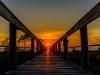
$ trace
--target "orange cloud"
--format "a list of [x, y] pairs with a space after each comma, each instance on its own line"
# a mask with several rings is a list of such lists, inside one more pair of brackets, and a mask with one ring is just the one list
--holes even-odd
[[64, 33], [64, 31], [59, 31], [57, 32], [49, 32], [36, 34], [40, 39], [59, 39]]

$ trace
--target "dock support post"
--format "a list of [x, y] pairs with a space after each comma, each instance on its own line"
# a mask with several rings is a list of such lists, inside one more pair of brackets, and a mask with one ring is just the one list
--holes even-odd
[[53, 45], [52, 49], [55, 54], [55, 45]]
[[60, 56], [61, 48], [61, 42], [59, 40], [58, 45], [58, 53]]
[[68, 42], [67, 38], [64, 38], [63, 42], [64, 48], [64, 56], [68, 61]]
[[55, 45], [55, 51], [57, 54], [57, 42]]
[[31, 54], [33, 57], [34, 53], [34, 38], [31, 38]]
[[43, 52], [44, 50], [42, 48], [42, 43], [40, 43], [40, 51]]
[[24, 42], [24, 51], [26, 51], [26, 40], [25, 38], [23, 44]]
[[36, 50], [38, 51], [36, 51], [38, 54], [39, 50], [39, 41], [37, 39], [37, 43], [36, 47], [37, 45]]
[[41, 54], [41, 42], [39, 40], [39, 51]]
[[11, 23], [10, 22], [9, 28], [9, 32], [10, 32], [9, 36], [10, 40], [10, 44], [8, 45], [10, 45], [9, 52], [9, 61], [10, 67], [9, 65], [10, 69], [14, 70], [15, 68], [16, 70], [16, 28], [17, 30], [16, 26]]
[[81, 45], [82, 53], [83, 61], [81, 62], [83, 62], [82, 66], [83, 64], [83, 69], [88, 70], [88, 44], [87, 31], [87, 26], [85, 26], [81, 28], [80, 31], [81, 41]]

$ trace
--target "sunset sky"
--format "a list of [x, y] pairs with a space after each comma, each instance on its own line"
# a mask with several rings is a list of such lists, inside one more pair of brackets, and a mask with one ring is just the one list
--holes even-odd
[[[73, 26], [76, 22], [90, 10], [93, 6], [97, 4], [100, 0], [2, 0], [2, 1], [20, 20], [25, 26], [37, 36], [41, 39], [58, 39]], [[100, 18], [97, 19], [88, 25], [89, 42], [90, 44], [94, 44], [99, 43], [100, 45]], [[0, 16], [0, 26], [1, 24], [0, 31], [0, 39], [3, 39], [4, 36], [7, 37], [8, 31], [8, 22], [2, 18]], [[72, 45], [78, 43], [80, 43], [79, 38], [79, 32], [77, 32], [68, 38], [71, 40], [69, 41], [74, 40], [74, 43], [71, 42], [70, 44]], [[78, 39], [77, 37], [78, 34]], [[49, 42], [51, 41], [46, 41]]]

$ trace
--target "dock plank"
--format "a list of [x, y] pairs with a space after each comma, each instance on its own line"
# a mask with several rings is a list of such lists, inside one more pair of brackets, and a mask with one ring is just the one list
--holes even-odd
[[47, 51], [45, 52], [40, 55], [39, 55], [32, 59], [17, 67], [15, 71], [9, 71], [4, 74], [7, 75], [94, 75], [92, 74], [82, 70], [80, 67], [69, 61], [65, 61], [61, 58], [58, 56], [54, 54], [50, 51], [49, 52]]

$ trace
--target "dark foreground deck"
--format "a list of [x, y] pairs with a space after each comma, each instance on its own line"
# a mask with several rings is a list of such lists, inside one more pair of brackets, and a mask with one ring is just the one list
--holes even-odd
[[42, 55], [37, 56], [31, 60], [28, 61], [21, 65], [17, 67], [15, 71], [9, 71], [4, 74], [7, 75], [92, 75], [92, 74], [82, 70], [80, 67], [75, 64], [71, 63], [73, 62], [68, 61], [64, 61], [64, 59], [63, 59], [58, 56], [53, 54], [52, 52], [47, 51], [41, 54]]

